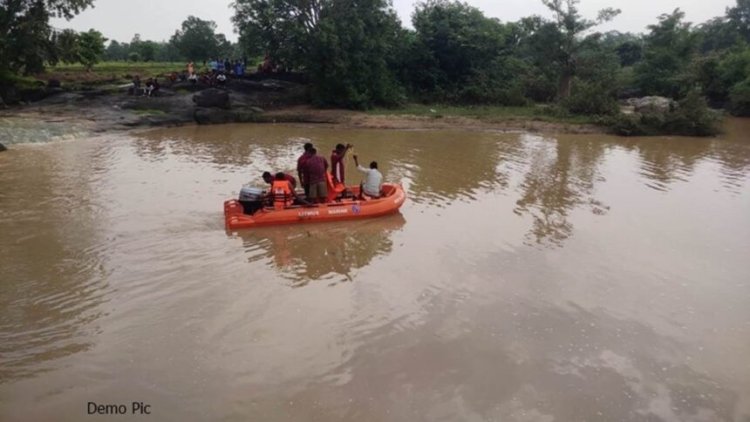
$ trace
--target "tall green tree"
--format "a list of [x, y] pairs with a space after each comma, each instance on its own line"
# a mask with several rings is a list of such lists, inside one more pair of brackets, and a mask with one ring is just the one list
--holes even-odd
[[93, 29], [88, 30], [90, 31], [79, 33], [79, 47], [78, 51], [80, 58], [80, 62], [84, 65], [86, 69], [90, 71], [96, 63], [100, 62], [104, 54], [105, 50], [104, 44], [107, 40], [100, 32]]
[[108, 46], [105, 52], [105, 59], [113, 61], [126, 61], [128, 58], [128, 54], [130, 46], [128, 43], [121, 43], [113, 39]]
[[388, 63], [393, 50], [400, 27], [400, 23], [389, 3], [384, 0], [334, 0], [329, 7], [321, 10], [319, 23], [313, 32], [312, 43], [306, 64], [309, 70], [312, 83], [311, 92], [314, 102], [323, 105], [334, 105], [355, 108], [367, 108], [376, 104], [385, 105], [394, 104], [401, 99], [401, 90]]
[[[461, 100], [461, 92], [471, 92], [470, 96], [476, 99], [479, 92], [487, 89], [486, 83], [494, 79], [491, 74], [501, 70], [497, 66], [502, 62], [496, 61], [506, 49], [506, 29], [498, 20], [485, 17], [479, 9], [458, 1], [444, 0], [429, 0], [417, 4], [412, 16], [412, 22], [416, 31], [416, 47], [426, 50], [414, 57], [424, 56], [432, 64], [415, 70], [419, 73], [429, 74], [436, 84], [436, 88], [446, 94], [444, 99]], [[473, 79], [483, 85], [477, 90], [471, 86]], [[417, 76], [415, 83], [423, 77]], [[490, 71], [490, 66], [496, 69]]]
[[317, 30], [323, 11], [333, 6], [334, 0], [236, 0], [233, 4], [235, 13], [232, 19], [240, 35], [240, 41], [249, 56], [268, 55], [270, 59], [286, 68], [299, 68], [305, 66], [312, 46], [311, 40]]
[[697, 38], [695, 33], [691, 31], [691, 24], [683, 21], [685, 15], [680, 9], [676, 9], [670, 14], [664, 14], [659, 17], [659, 22], [648, 27], [650, 31], [645, 37], [644, 55], [643, 59], [635, 68], [635, 76], [638, 84], [644, 94], [649, 95], [660, 95], [673, 98], [677, 98], [686, 93], [685, 84], [687, 77], [687, 71], [697, 49]]
[[560, 35], [554, 47], [556, 53], [553, 57], [560, 69], [558, 89], [558, 96], [561, 100], [570, 96], [572, 80], [578, 70], [577, 62], [581, 44], [581, 35], [595, 26], [611, 20], [620, 13], [619, 9], [608, 8], [600, 10], [596, 20], [589, 20], [582, 17], [579, 13], [577, 6], [580, 0], [542, 0], [543, 4], [553, 12], [557, 29]]
[[76, 63], [80, 61], [79, 48], [79, 34], [75, 31], [71, 29], [66, 29], [56, 34], [55, 43], [57, 50], [57, 58], [61, 61], [67, 63]]
[[750, 0], [737, 0], [736, 6], [727, 9], [727, 17], [729, 21], [746, 41], [746, 42], [750, 43]]
[[46, 59], [53, 56], [52, 33], [49, 23], [50, 16], [63, 17], [69, 19], [92, 4], [93, 0], [5, 0], [0, 3], [0, 73], [13, 72], [33, 73], [42, 70]]
[[189, 16], [182, 24], [180, 29], [175, 32], [170, 41], [186, 59], [194, 61], [204, 60], [221, 56], [223, 52], [221, 49], [226, 47], [226, 39], [223, 34], [216, 34], [216, 22], [203, 20], [193, 16]]

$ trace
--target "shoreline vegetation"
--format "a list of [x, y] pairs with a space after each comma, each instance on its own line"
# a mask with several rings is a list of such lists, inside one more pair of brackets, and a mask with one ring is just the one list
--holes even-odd
[[[404, 104], [393, 107], [375, 107], [365, 110], [314, 107], [309, 100], [309, 87], [303, 83], [289, 82], [286, 74], [254, 75], [229, 79], [223, 87], [215, 87], [178, 81], [168, 82], [168, 76], [183, 69], [184, 63], [171, 62], [155, 63], [106, 62], [89, 71], [83, 65], [63, 65], [51, 67], [34, 77], [23, 78], [17, 93], [21, 99], [18, 106], [8, 107], [0, 112], [0, 117], [23, 117], [61, 124], [75, 124], [94, 132], [151, 127], [244, 122], [273, 123], [326, 124], [345, 127], [412, 130], [417, 129], [440, 129], [525, 131], [541, 133], [614, 133], [605, 121], [598, 116], [572, 115], [562, 110], [555, 104], [532, 104], [520, 106], [429, 104]], [[137, 74], [143, 79], [154, 77], [165, 82], [157, 96], [147, 97], [131, 95], [132, 77]], [[214, 103], [207, 107], [196, 99], [204, 93], [214, 97], [226, 94], [226, 104]], [[51, 89], [49, 81], [56, 81]]]
[[[96, 130], [130, 127], [241, 122], [321, 123], [382, 128], [451, 128], [610, 133], [627, 136], [673, 135], [708, 136], [718, 135], [723, 114], [750, 117], [750, 0], [739, 0], [722, 15], [699, 24], [687, 23], [680, 8], [661, 15], [642, 33], [596, 32], [600, 25], [617, 19], [622, 10], [607, 7], [591, 18], [579, 13], [579, 0], [541, 0], [548, 16], [532, 15], [511, 22], [487, 16], [478, 8], [457, 0], [428, 0], [415, 4], [409, 29], [402, 24], [388, 0], [298, 2], [290, 0], [236, 0], [232, 22], [240, 40], [230, 43], [214, 22], [188, 16], [168, 41], [143, 40], [138, 33], [128, 42], [109, 40], [96, 29], [80, 32], [51, 28], [49, 18], [56, 15], [71, 18], [94, 4], [94, 0], [62, 0], [50, 3], [23, 0], [3, 6], [0, 34], [8, 34], [8, 42], [0, 44], [0, 108], [10, 109], [3, 114], [41, 113], [62, 119], [91, 121]], [[148, 99], [133, 95], [148, 90]]]

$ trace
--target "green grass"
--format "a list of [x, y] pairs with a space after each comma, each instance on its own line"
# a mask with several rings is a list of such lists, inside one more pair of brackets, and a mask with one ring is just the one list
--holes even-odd
[[18, 89], [28, 89], [37, 88], [44, 85], [44, 83], [36, 78], [29, 76], [22, 76], [9, 73], [2, 73], [0, 76], [0, 85], [10, 85], [15, 87]]
[[[92, 72], [134, 72], [138, 71], [142, 72], [157, 73], [180, 71], [187, 67], [185, 62], [135, 62], [113, 61], [99, 62], [93, 67]], [[69, 64], [60, 64], [48, 67], [47, 72], [86, 72], [85, 67], [81, 63]]]
[[153, 77], [162, 77], [173, 72], [179, 72], [186, 68], [186, 64], [182, 62], [128, 62], [113, 61], [97, 63], [89, 73], [82, 64], [60, 64], [48, 67], [43, 74], [36, 75], [40, 80], [57, 79], [69, 86], [88, 85], [94, 85], [106, 83], [125, 83], [130, 82], [132, 77], [137, 75], [143, 80]]
[[410, 104], [397, 108], [377, 108], [366, 111], [368, 114], [379, 115], [398, 115], [425, 116], [438, 119], [449, 116], [466, 117], [490, 122], [514, 120], [530, 120], [582, 124], [595, 123], [596, 119], [592, 116], [577, 116], [560, 113], [558, 107], [542, 105], [520, 106], [462, 106], [435, 104], [426, 105], [422, 104]]

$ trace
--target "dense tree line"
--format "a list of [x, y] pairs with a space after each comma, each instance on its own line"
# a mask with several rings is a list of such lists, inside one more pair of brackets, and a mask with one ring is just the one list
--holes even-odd
[[11, 0], [0, 2], [0, 82], [6, 81], [14, 74], [30, 75], [43, 71], [45, 66], [60, 63], [80, 63], [89, 69], [102, 60], [119, 61], [158, 61], [165, 62], [189, 60], [202, 61], [210, 58], [241, 57], [242, 52], [237, 44], [230, 43], [223, 34], [216, 33], [216, 23], [189, 16], [168, 42], [142, 40], [139, 34], [135, 34], [130, 42], [108, 41], [99, 31], [92, 29], [81, 33], [70, 29], [58, 30], [51, 27], [48, 20], [52, 17], [70, 18], [93, 4], [93, 0]]
[[50, 41], [54, 30], [49, 26], [49, 19], [53, 16], [70, 18], [92, 5], [93, 0], [8, 0], [0, 2], [0, 77], [6, 77], [10, 74], [21, 73], [28, 74], [42, 70], [48, 58], [54, 56], [53, 45]]
[[405, 29], [388, 0], [235, 0], [233, 22], [241, 37], [238, 44], [229, 43], [212, 22], [189, 16], [168, 42], [143, 41], [137, 33], [129, 43], [113, 40], [104, 48], [105, 38], [95, 30], [78, 33], [71, 30], [55, 31], [47, 23], [51, 16], [71, 17], [92, 4], [92, 0], [13, 0], [0, 3], [0, 77], [12, 73], [32, 74], [55, 62], [80, 62], [90, 67], [100, 60], [160, 61], [203, 60], [213, 57], [269, 57], [274, 69], [306, 72], [309, 76], [311, 100], [318, 105], [358, 108], [395, 105], [408, 101], [509, 105], [552, 103], [559, 112], [605, 116], [618, 114], [617, 98], [653, 95], [670, 97], [677, 102], [705, 109], [705, 103], [741, 115], [750, 115], [750, 0], [739, 0], [722, 15], [696, 26], [685, 21], [684, 13], [678, 9], [660, 16], [643, 34], [595, 31], [598, 24], [616, 18], [620, 10], [606, 8], [593, 18], [580, 15], [576, 0], [540, 0], [551, 10], [551, 17], [530, 16], [511, 23], [485, 16], [482, 11], [463, 2], [450, 0], [426, 0], [416, 5], [411, 17], [412, 29]]
[[533, 102], [556, 102], [567, 112], [604, 115], [617, 113], [617, 97], [660, 95], [683, 101], [694, 91], [715, 107], [724, 107], [739, 115], [750, 115], [750, 0], [740, 0], [722, 16], [696, 26], [686, 22], [680, 9], [663, 15], [642, 34], [594, 31], [597, 24], [616, 18], [620, 10], [604, 9], [593, 20], [580, 16], [576, 0], [541, 0], [552, 11], [553, 19], [533, 16], [510, 23], [487, 17], [478, 9], [462, 2], [447, 0], [428, 0], [418, 3], [412, 15], [413, 30], [403, 28], [388, 0], [236, 0], [234, 19], [244, 51], [252, 55], [266, 54], [282, 68], [309, 72], [311, 79], [311, 95], [317, 104], [364, 108], [376, 105], [392, 105], [409, 100], [466, 104], [524, 105]]

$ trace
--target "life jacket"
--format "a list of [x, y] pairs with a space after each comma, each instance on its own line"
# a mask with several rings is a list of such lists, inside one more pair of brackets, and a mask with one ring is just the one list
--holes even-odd
[[285, 180], [274, 180], [272, 184], [271, 191], [273, 198], [274, 208], [278, 209], [282, 209], [292, 204], [294, 199], [294, 195], [291, 188], [289, 181]]
[[326, 172], [326, 179], [328, 195], [325, 202], [331, 202], [335, 200], [337, 196], [341, 194], [345, 189], [345, 185], [342, 183], [336, 183], [331, 173]]

